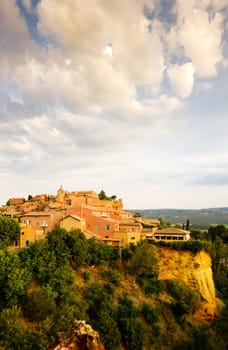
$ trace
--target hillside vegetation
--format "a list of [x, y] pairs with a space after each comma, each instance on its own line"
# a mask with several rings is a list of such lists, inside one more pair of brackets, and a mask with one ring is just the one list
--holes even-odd
[[196, 228], [200, 228], [205, 229], [212, 225], [217, 225], [221, 224], [228, 225], [228, 207], [222, 208], [212, 208], [195, 210], [185, 209], [147, 209], [143, 210], [139, 209], [129, 210], [130, 212], [135, 213], [135, 212], [140, 213], [142, 217], [153, 218], [161, 218], [165, 223], [169, 223], [173, 225], [178, 224], [183, 225], [181, 224], [186, 224], [187, 219], [190, 219], [191, 227]]
[[[99, 332], [106, 350], [125, 349], [139, 350], [144, 349], [226, 349], [227, 335], [227, 314], [225, 306], [220, 317], [210, 323], [194, 316], [203, 301], [199, 292], [188, 287], [179, 279], [159, 280], [159, 253], [163, 248], [145, 241], [137, 245], [122, 250], [120, 259], [120, 252], [117, 248], [95, 243], [93, 240], [87, 240], [79, 230], [68, 232], [63, 229], [56, 228], [45, 241], [40, 241], [19, 252], [10, 252], [5, 249], [0, 250], [0, 348], [6, 350], [32, 350], [46, 349], [57, 337], [59, 332], [69, 332], [75, 319], [84, 319]], [[219, 297], [226, 301], [227, 297], [227, 269], [221, 258], [226, 256], [226, 245], [216, 241], [207, 244], [213, 258], [214, 274], [218, 281], [218, 289]], [[205, 245], [195, 241], [196, 250], [193, 242], [185, 249], [189, 250], [189, 256], [197, 254]]]

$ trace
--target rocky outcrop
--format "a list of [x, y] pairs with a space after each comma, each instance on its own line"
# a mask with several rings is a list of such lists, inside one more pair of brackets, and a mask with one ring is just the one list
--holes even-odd
[[56, 343], [50, 346], [48, 350], [104, 350], [104, 347], [101, 342], [99, 337], [99, 333], [93, 330], [91, 326], [87, 324], [86, 323], [85, 321], [77, 320], [73, 325], [71, 333], [69, 337], [62, 335], [59, 336], [59, 341]]
[[213, 318], [217, 315], [217, 310], [218, 302], [215, 295], [215, 288], [212, 274], [211, 261], [210, 255], [203, 250], [195, 255], [188, 251], [179, 251], [164, 247], [160, 249], [159, 260], [159, 279], [162, 280], [177, 279], [182, 281], [186, 286], [199, 292], [202, 300], [202, 307], [197, 311], [196, 315], [197, 317], [209, 320]]

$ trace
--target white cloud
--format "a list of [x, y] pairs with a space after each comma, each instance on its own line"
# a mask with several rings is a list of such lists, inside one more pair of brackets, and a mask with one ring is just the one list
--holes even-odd
[[214, 77], [217, 73], [217, 69], [216, 65], [222, 60], [222, 50], [221, 46], [222, 34], [222, 25], [223, 17], [221, 13], [216, 13], [211, 19], [208, 12], [194, 7], [194, 1], [182, 2], [184, 1], [177, 1], [178, 27], [176, 28], [179, 39], [179, 43], [183, 48], [184, 54], [191, 59], [199, 75], [205, 77]]
[[16, 5], [16, 1], [2, 1], [0, 8], [0, 45], [1, 49], [0, 62], [0, 81], [3, 79], [7, 80], [9, 76], [10, 76], [16, 72], [18, 66], [26, 64], [26, 58], [34, 54], [39, 57], [39, 54], [35, 44], [31, 40], [24, 18], [20, 14], [19, 10]]
[[[143, 5], [143, 1], [137, 1], [132, 7], [132, 2], [128, 0], [123, 2], [119, 0], [115, 1], [103, 2], [87, 0], [86, 4], [82, 4], [79, 0], [75, 1], [70, 0], [66, 2], [56, 1], [54, 5], [51, 0], [43, 0], [38, 7], [39, 15], [39, 27], [42, 34], [47, 35], [53, 34], [60, 48], [69, 54], [77, 65], [83, 65], [86, 72], [88, 69], [88, 59], [91, 70], [91, 62], [94, 63], [94, 71], [89, 72], [92, 79], [94, 76], [96, 80], [96, 85], [103, 76], [106, 83], [114, 86], [113, 80], [120, 75], [127, 81], [128, 86], [138, 83], [149, 82], [153, 85], [154, 90], [159, 91], [164, 69], [163, 64], [163, 45], [159, 37], [159, 33], [154, 31], [150, 34], [144, 24]], [[102, 56], [105, 46], [107, 51], [107, 43], [111, 43], [115, 53], [109, 70], [113, 72], [113, 76], [106, 75], [98, 77], [95, 73], [100, 70], [107, 64]], [[109, 56], [111, 53], [111, 48], [109, 44]]]
[[168, 68], [167, 70], [167, 74], [169, 78], [171, 84], [178, 96], [182, 97], [180, 98], [185, 98], [191, 95], [193, 89], [194, 83], [194, 79], [195, 69], [192, 63], [190, 62], [182, 65], [174, 65]]
[[107, 43], [105, 46], [104, 50], [103, 51], [104, 55], [108, 56], [110, 58], [114, 57], [113, 56], [113, 50], [112, 45], [111, 43]]

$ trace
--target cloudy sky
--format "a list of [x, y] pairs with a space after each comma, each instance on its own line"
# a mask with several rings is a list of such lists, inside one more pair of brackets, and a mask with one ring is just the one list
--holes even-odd
[[41, 193], [55, 194], [61, 184], [67, 191], [86, 190], [105, 190], [108, 195], [114, 194], [123, 199], [125, 208], [198, 208], [228, 206], [228, 0], [22, 0], [1, 0], [0, 13], [0, 198], [1, 205], [10, 197]]

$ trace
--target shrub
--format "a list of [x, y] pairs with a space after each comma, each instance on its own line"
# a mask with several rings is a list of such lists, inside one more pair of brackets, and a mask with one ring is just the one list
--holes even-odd
[[155, 323], [159, 320], [160, 316], [160, 310], [158, 308], [152, 307], [148, 304], [144, 303], [142, 307], [142, 312], [143, 316], [147, 323], [149, 323], [151, 325]]
[[154, 251], [154, 247], [147, 242], [148, 241], [144, 241], [139, 244], [138, 244], [134, 253], [129, 263], [129, 269], [130, 273], [137, 275], [135, 276], [146, 277], [152, 277], [157, 278], [159, 270], [158, 269], [158, 262], [156, 257], [155, 256]]
[[90, 279], [90, 273], [86, 271], [84, 272], [83, 273], [83, 277], [84, 281], [89, 281]]
[[93, 283], [86, 289], [86, 298], [88, 305], [88, 314], [93, 327], [100, 333], [101, 339], [105, 346], [105, 349], [110, 350], [118, 349], [120, 344], [120, 332], [117, 324], [116, 315], [116, 308], [112, 302], [111, 297], [113, 293], [113, 287], [109, 284], [104, 285], [97, 283]]
[[121, 281], [121, 275], [119, 271], [113, 269], [109, 269], [109, 270], [103, 272], [102, 275], [102, 276], [108, 280], [108, 282], [109, 282], [115, 285], [115, 286], [119, 286]]
[[37, 288], [30, 292], [28, 296], [23, 304], [24, 306], [24, 310], [25, 314], [30, 320], [39, 322], [43, 320], [56, 312], [56, 307], [55, 298], [57, 297], [58, 293], [53, 292], [49, 285], [45, 287], [43, 287]]
[[174, 280], [171, 280], [167, 281], [167, 290], [175, 299], [172, 304], [172, 308], [175, 315], [177, 316], [181, 316], [186, 313], [194, 313], [196, 310], [199, 304], [200, 300], [200, 296], [198, 292], [190, 289], [185, 286], [181, 281], [173, 279]]
[[136, 318], [137, 314], [137, 310], [133, 306], [132, 301], [126, 297], [124, 297], [119, 299], [118, 312], [118, 324], [121, 334], [122, 341], [125, 346], [129, 349], [140, 350], [143, 348], [144, 336], [144, 329], [141, 321]]
[[160, 290], [160, 285], [156, 278], [148, 277], [143, 277], [139, 276], [136, 278], [136, 282], [138, 283], [142, 290], [146, 295], [151, 295], [159, 292]]

